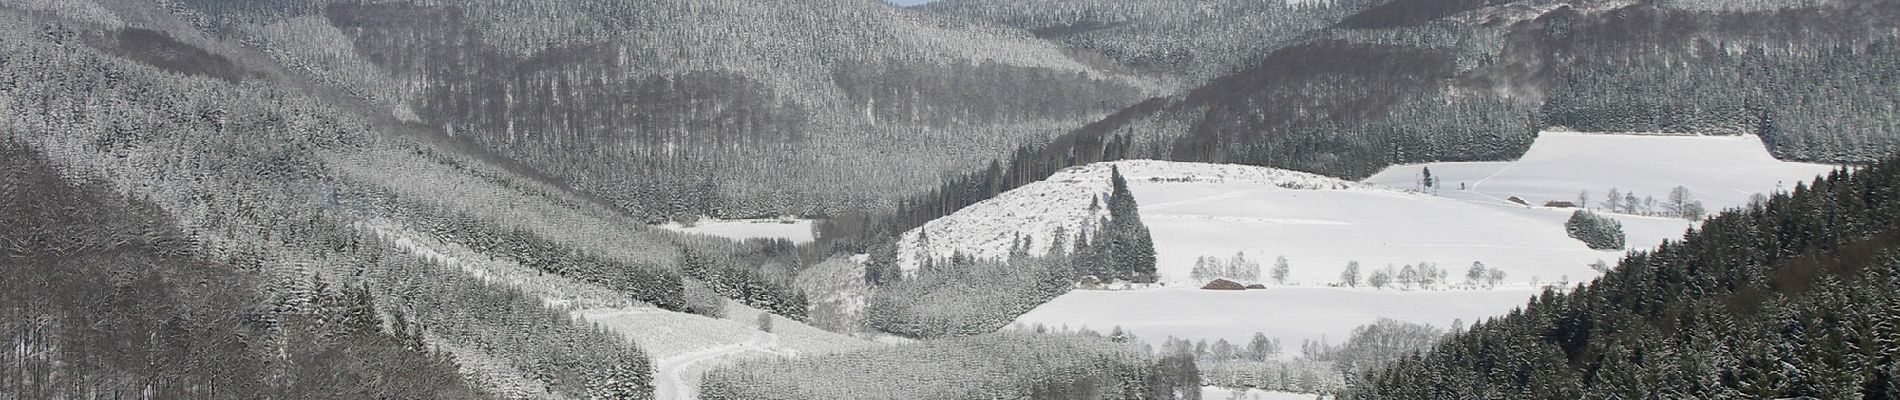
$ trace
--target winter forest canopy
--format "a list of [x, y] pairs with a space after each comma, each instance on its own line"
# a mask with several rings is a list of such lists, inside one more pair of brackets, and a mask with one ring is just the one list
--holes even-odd
[[[1882, 0], [1315, 0], [823, 0], [786, 2], [734, 0], [0, 0], [0, 339], [0, 398], [875, 398], [1195, 399], [1211, 388], [1358, 398], [1900, 398], [1900, 252], [1893, 241], [1900, 167], [1900, 3]], [[1375, 255], [1274, 253], [1235, 248], [1172, 253], [1155, 239], [1182, 227], [1332, 225], [1309, 217], [1187, 216], [1182, 201], [1152, 200], [1115, 160], [1242, 165], [1314, 178], [1212, 200], [1216, 208], [1273, 190], [1346, 191], [1418, 202], [1455, 192], [1437, 164], [1404, 188], [1357, 182], [1396, 165], [1516, 161], [1548, 131], [1757, 138], [1774, 161], [1840, 165], [1833, 173], [1761, 193], [1703, 190], [1700, 181], [1638, 187], [1565, 176], [1562, 199], [1475, 201], [1548, 228], [1555, 248], [1605, 260], [1557, 267], [1460, 255], [1360, 263]], [[1225, 337], [1178, 337], [1130, 328], [1023, 323], [1025, 314], [1074, 295], [1250, 296], [1299, 290], [1342, 304], [1416, 296], [1535, 296], [1505, 313], [1445, 323], [1376, 315], [1305, 341], [1306, 325], [1248, 326]], [[1071, 183], [1078, 195], [974, 223], [947, 217], [1066, 173], [1099, 172]], [[704, 220], [809, 222], [811, 235], [724, 237], [662, 227]], [[1240, 177], [1188, 176], [1166, 182], [1193, 191]], [[1296, 307], [1242, 302], [1237, 314]], [[997, 237], [944, 235], [1002, 227]], [[1199, 291], [1219, 280], [1235, 292]]]

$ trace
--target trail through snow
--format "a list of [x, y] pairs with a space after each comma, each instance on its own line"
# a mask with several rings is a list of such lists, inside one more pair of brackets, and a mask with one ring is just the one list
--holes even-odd
[[657, 398], [665, 400], [697, 399], [697, 386], [688, 383], [684, 371], [688, 368], [701, 363], [747, 352], [758, 352], [791, 356], [792, 352], [778, 349], [778, 335], [767, 332], [757, 332], [749, 341], [708, 348], [676, 355], [659, 360], [656, 364], [657, 376], [655, 381]]

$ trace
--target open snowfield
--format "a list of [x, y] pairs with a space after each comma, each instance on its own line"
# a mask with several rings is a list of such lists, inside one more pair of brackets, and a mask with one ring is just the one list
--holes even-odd
[[1170, 336], [1211, 341], [1224, 338], [1233, 343], [1245, 343], [1256, 331], [1281, 340], [1284, 347], [1296, 354], [1303, 340], [1325, 341], [1335, 345], [1344, 343], [1353, 329], [1381, 317], [1445, 327], [1455, 320], [1463, 320], [1466, 324], [1507, 311], [1513, 306], [1524, 303], [1537, 292], [1527, 287], [1473, 291], [1411, 291], [1318, 287], [1271, 287], [1265, 290], [1235, 291], [1212, 291], [1178, 287], [1141, 290], [1119, 291], [1074, 291], [1017, 318], [1023, 329], [1039, 323], [1056, 330], [1085, 328], [1105, 333], [1117, 325], [1154, 345]]
[[806, 219], [765, 219], [731, 220], [703, 219], [689, 227], [674, 223], [669, 223], [657, 226], [666, 229], [681, 232], [707, 235], [738, 240], [761, 238], [783, 238], [799, 244], [815, 241], [812, 231], [813, 221]]
[[[1603, 201], [1610, 188], [1663, 199], [1675, 186], [1685, 186], [1713, 212], [1746, 204], [1752, 194], [1792, 188], [1798, 182], [1808, 182], [1835, 167], [1828, 165], [1785, 162], [1773, 159], [1757, 136], [1679, 136], [1543, 132], [1523, 158], [1513, 162], [1436, 163], [1392, 167], [1370, 178], [1366, 182], [1410, 189], [1415, 188], [1421, 169], [1429, 167], [1445, 186], [1438, 194], [1449, 197], [1499, 201], [1515, 195], [1538, 205], [1550, 200], [1575, 201], [1581, 191], [1588, 190], [1592, 204]], [[1464, 184], [1469, 190], [1454, 190]]]
[[1206, 400], [1227, 400], [1231, 399], [1248, 400], [1312, 400], [1324, 398], [1319, 395], [1252, 389], [1242, 391], [1209, 386], [1203, 388], [1201, 399]]
[[[927, 253], [944, 258], [955, 250], [980, 256], [1001, 256], [1017, 234], [1032, 236], [1041, 251], [1056, 226], [1073, 232], [1100, 217], [1086, 210], [1091, 198], [1108, 192], [1108, 165], [1116, 165], [1128, 179], [1155, 240], [1161, 277], [1167, 288], [1118, 292], [1074, 291], [1021, 317], [1017, 322], [1105, 330], [1119, 325], [1154, 343], [1172, 336], [1196, 339], [1242, 341], [1258, 330], [1292, 345], [1324, 336], [1336, 344], [1345, 340], [1353, 328], [1382, 316], [1446, 327], [1455, 319], [1471, 321], [1517, 308], [1543, 284], [1584, 282], [1598, 274], [1587, 265], [1598, 260], [1614, 263], [1623, 252], [1592, 250], [1566, 234], [1562, 225], [1572, 210], [1521, 206], [1501, 199], [1517, 195], [1540, 205], [1546, 200], [1573, 200], [1581, 189], [1600, 195], [1613, 187], [1662, 198], [1675, 186], [1686, 186], [1712, 211], [1745, 203], [1750, 195], [1807, 180], [1831, 166], [1774, 161], [1753, 137], [1677, 137], [1545, 133], [1521, 162], [1431, 164], [1446, 188], [1435, 195], [1410, 191], [1418, 166], [1399, 166], [1362, 183], [1260, 167], [1150, 161], [1124, 161], [1067, 169], [1044, 181], [1014, 190], [907, 233], [899, 249], [913, 259]], [[1474, 261], [1508, 274], [1501, 287], [1488, 290], [1420, 290], [1329, 288], [1350, 260], [1360, 262], [1363, 276], [1384, 268], [1426, 262], [1445, 270], [1451, 283], [1460, 283]], [[1195, 291], [1190, 274], [1198, 256], [1230, 257], [1238, 251], [1270, 270], [1275, 257], [1286, 256], [1291, 269], [1286, 283], [1261, 291], [1240, 293]], [[1644, 249], [1681, 236], [1693, 223], [1677, 218], [1613, 215], [1624, 223], [1630, 248]], [[1473, 190], [1453, 191], [1461, 181]]]
[[[1270, 269], [1275, 257], [1285, 256], [1290, 264], [1288, 280], [1291, 284], [1319, 286], [1339, 281], [1340, 273], [1349, 262], [1358, 261], [1367, 275], [1374, 269], [1424, 262], [1434, 263], [1462, 281], [1462, 275], [1475, 261], [1507, 272], [1506, 285], [1530, 286], [1533, 277], [1540, 281], [1588, 279], [1597, 273], [1587, 265], [1600, 259], [1614, 263], [1619, 252], [1593, 250], [1567, 235], [1563, 227], [1569, 210], [1534, 209], [1468, 201], [1376, 188], [1297, 190], [1259, 183], [1173, 182], [1131, 181], [1131, 188], [1142, 204], [1140, 213], [1154, 235], [1162, 280], [1174, 285], [1192, 285], [1190, 274], [1198, 256], [1230, 257], [1238, 251]], [[1632, 246], [1652, 247], [1665, 238], [1679, 237], [1691, 224], [1686, 220], [1666, 218], [1623, 217]]]
[[694, 399], [700, 376], [714, 365], [753, 357], [774, 356], [792, 357], [853, 350], [880, 344], [826, 331], [780, 317], [774, 317], [772, 332], [762, 332], [755, 327], [758, 310], [728, 302], [727, 318], [713, 318], [646, 307], [630, 307], [584, 310], [574, 313], [579, 317], [621, 334], [640, 345], [654, 361], [656, 397], [660, 399]]
[[[1337, 345], [1348, 338], [1352, 329], [1383, 316], [1444, 327], [1461, 318], [1467, 322], [1506, 311], [1522, 303], [1537, 290], [1532, 283], [1581, 282], [1598, 274], [1587, 265], [1598, 260], [1614, 262], [1621, 252], [1592, 250], [1566, 234], [1562, 226], [1569, 212], [1435, 196], [1265, 168], [1206, 164], [1136, 161], [1118, 163], [1141, 205], [1141, 214], [1154, 235], [1163, 289], [1124, 291], [1075, 291], [1027, 313], [1017, 322], [1106, 331], [1118, 325], [1156, 344], [1167, 337], [1241, 342], [1260, 331], [1290, 346], [1324, 337]], [[1415, 290], [1330, 287], [1350, 260], [1360, 262], [1363, 276], [1388, 266], [1430, 262], [1446, 270], [1449, 279], [1458, 283], [1474, 261], [1508, 273], [1500, 288], [1489, 290]], [[1200, 291], [1190, 275], [1198, 256], [1230, 257], [1238, 251], [1269, 269], [1275, 257], [1286, 256], [1290, 267], [1286, 284], [1248, 292]], [[1651, 246], [1681, 234], [1691, 223], [1676, 218], [1622, 217], [1634, 246]], [[991, 223], [977, 223], [975, 215], [959, 225], [1005, 228], [976, 237], [1013, 237], [1012, 215], [1004, 214]], [[962, 242], [954, 231], [931, 233], [932, 244]]]

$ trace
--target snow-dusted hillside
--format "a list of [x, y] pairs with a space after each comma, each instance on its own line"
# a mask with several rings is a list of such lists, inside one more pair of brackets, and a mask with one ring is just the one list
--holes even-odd
[[[1288, 284], [1322, 285], [1335, 281], [1348, 261], [1359, 261], [1367, 273], [1385, 266], [1429, 262], [1461, 274], [1474, 260], [1505, 271], [1525, 286], [1533, 276], [1549, 282], [1567, 276], [1580, 280], [1595, 273], [1586, 265], [1600, 259], [1613, 261], [1617, 254], [1592, 250], [1566, 235], [1562, 227], [1567, 212], [1480, 203], [1427, 195], [1315, 175], [1262, 167], [1143, 160], [1103, 163], [1064, 170], [1047, 180], [1022, 187], [930, 223], [906, 234], [899, 248], [912, 262], [924, 253], [946, 258], [956, 251], [980, 257], [1003, 257], [1017, 234], [1034, 237], [1038, 252], [1044, 251], [1055, 228], [1063, 225], [1071, 234], [1107, 212], [1088, 212], [1090, 198], [1106, 194], [1110, 165], [1121, 168], [1155, 237], [1162, 281], [1174, 285], [1193, 285], [1189, 275], [1198, 256], [1230, 257], [1237, 252], [1268, 265], [1275, 257], [1286, 256], [1291, 266]], [[1623, 217], [1633, 245], [1650, 246], [1679, 234], [1690, 225], [1686, 221], [1666, 218]], [[920, 231], [928, 238], [921, 246], [917, 238]]]
[[1089, 329], [1105, 333], [1118, 326], [1151, 344], [1159, 344], [1169, 336], [1211, 342], [1223, 338], [1233, 343], [1243, 343], [1257, 331], [1280, 340], [1291, 353], [1297, 354], [1303, 340], [1324, 341], [1336, 346], [1345, 343], [1353, 329], [1383, 317], [1447, 328], [1455, 319], [1468, 323], [1501, 314], [1523, 303], [1539, 291], [1523, 285], [1492, 290], [1449, 291], [1407, 291], [1390, 289], [1274, 286], [1264, 290], [1219, 291], [1180, 287], [1119, 291], [1078, 290], [1058, 298], [1018, 318], [1015, 328], [1028, 329], [1040, 324], [1051, 329]]
[[661, 399], [694, 399], [700, 375], [715, 364], [763, 356], [791, 357], [847, 351], [876, 346], [880, 344], [814, 328], [796, 321], [774, 316], [772, 332], [759, 331], [756, 326], [759, 310], [728, 301], [727, 317], [718, 319], [648, 307], [627, 307], [581, 310], [573, 313], [579, 317], [620, 334], [642, 346], [655, 361], [656, 396]]
[[760, 238], [775, 239], [786, 239], [799, 244], [808, 243], [814, 240], [811, 220], [789, 218], [767, 219], [726, 220], [706, 218], [690, 226], [686, 226], [672, 222], [657, 226], [663, 229], [687, 233], [700, 234], [739, 240]]
[[1757, 136], [1695, 136], [1543, 132], [1521, 160], [1504, 162], [1436, 163], [1390, 167], [1365, 182], [1410, 189], [1418, 186], [1421, 170], [1428, 167], [1443, 185], [1438, 194], [1448, 197], [1500, 202], [1515, 195], [1538, 206], [1552, 200], [1575, 202], [1580, 192], [1587, 191], [1592, 206], [1603, 201], [1611, 188], [1664, 200], [1673, 187], [1684, 186], [1712, 212], [1746, 204], [1751, 195], [1781, 189], [1791, 190], [1797, 182], [1810, 181], [1834, 167], [1827, 165], [1786, 162], [1772, 158]]
[[[1117, 292], [1077, 291], [1019, 317], [1018, 323], [1106, 330], [1118, 325], [1155, 342], [1170, 336], [1241, 341], [1258, 330], [1296, 347], [1300, 340], [1326, 337], [1339, 344], [1353, 328], [1382, 316], [1441, 326], [1507, 312], [1547, 284], [1585, 282], [1598, 274], [1588, 265], [1599, 260], [1614, 263], [1622, 252], [1593, 250], [1567, 235], [1562, 225], [1572, 210], [1517, 205], [1501, 199], [1519, 195], [1539, 204], [1546, 200], [1572, 200], [1580, 189], [1604, 194], [1611, 186], [1661, 198], [1674, 186], [1687, 186], [1712, 210], [1745, 203], [1750, 195], [1826, 172], [1829, 167], [1773, 161], [1752, 138], [1716, 137], [1586, 136], [1546, 132], [1523, 162], [1435, 164], [1430, 167], [1447, 187], [1436, 195], [1411, 191], [1412, 174], [1423, 166], [1402, 166], [1362, 183], [1259, 167], [1150, 161], [1125, 161], [1074, 168], [940, 219], [906, 235], [900, 248], [911, 257], [927, 253], [942, 257], [958, 251], [979, 256], [1001, 256], [1017, 234], [1033, 236], [1040, 252], [1057, 225], [1073, 231], [1103, 214], [1088, 212], [1089, 200], [1108, 191], [1108, 167], [1115, 164], [1127, 176], [1155, 242], [1163, 288]], [[1363, 277], [1384, 269], [1429, 262], [1444, 270], [1450, 283], [1461, 283], [1474, 261], [1507, 274], [1496, 289], [1423, 290], [1332, 288], [1349, 262], [1358, 261]], [[1190, 275], [1198, 256], [1230, 257], [1238, 252], [1270, 269], [1276, 257], [1285, 257], [1290, 267], [1285, 285], [1269, 282], [1268, 290], [1233, 293], [1202, 291]], [[1693, 223], [1679, 218], [1611, 215], [1623, 223], [1632, 249], [1645, 249], [1681, 235]], [[1454, 190], [1459, 182], [1469, 182], [1470, 191]], [[927, 233], [927, 243], [918, 243], [918, 231]]]
[[946, 259], [958, 251], [979, 258], [1005, 258], [1013, 241], [1020, 235], [1031, 239], [1035, 253], [1046, 252], [1056, 229], [1060, 226], [1071, 235], [1099, 224], [1108, 214], [1105, 201], [1095, 210], [1090, 209], [1091, 201], [1100, 201], [1108, 195], [1111, 166], [1117, 167], [1135, 189], [1137, 199], [1144, 203], [1143, 219], [1149, 218], [1141, 188], [1151, 183], [1195, 183], [1276, 187], [1347, 189], [1368, 187], [1361, 184], [1313, 174], [1267, 168], [1234, 165], [1135, 160], [1067, 168], [1044, 180], [999, 195], [904, 233], [899, 244], [905, 270], [912, 270], [925, 255]]

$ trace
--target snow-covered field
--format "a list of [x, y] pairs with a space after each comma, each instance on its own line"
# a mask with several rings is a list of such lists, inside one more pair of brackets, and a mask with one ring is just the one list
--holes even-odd
[[1227, 400], [1231, 399], [1246, 400], [1312, 400], [1324, 398], [1319, 395], [1252, 389], [1242, 391], [1209, 386], [1203, 388], [1201, 399], [1206, 400]]
[[646, 307], [630, 307], [584, 310], [574, 313], [579, 317], [621, 334], [639, 344], [655, 362], [657, 397], [661, 399], [694, 399], [700, 376], [714, 364], [762, 356], [795, 356], [839, 352], [880, 345], [874, 342], [825, 331], [783, 317], [774, 317], [772, 332], [758, 331], [756, 324], [758, 310], [728, 302], [727, 318], [713, 318]]
[[[1135, 160], [1067, 168], [1042, 181], [1007, 192], [906, 232], [898, 245], [906, 270], [914, 269], [923, 254], [945, 259], [958, 251], [980, 258], [1004, 257], [1018, 234], [1031, 238], [1037, 253], [1046, 251], [1055, 230], [1060, 227], [1072, 235], [1081, 230], [1096, 225], [1099, 218], [1107, 216], [1106, 203], [1097, 200], [1109, 192], [1111, 166], [1119, 168], [1142, 204], [1144, 221], [1154, 225], [1147, 208], [1152, 201], [1144, 188], [1160, 188], [1165, 191], [1201, 184], [1232, 188], [1278, 188], [1282, 185], [1319, 188], [1366, 189], [1370, 186], [1313, 174], [1267, 168], [1234, 165]], [[1091, 200], [1100, 202], [1101, 209], [1090, 211]], [[1237, 193], [1222, 193], [1222, 197], [1239, 197]]]
[[783, 238], [799, 244], [811, 242], [815, 239], [812, 231], [813, 221], [806, 219], [767, 219], [733, 220], [703, 219], [689, 227], [676, 223], [669, 223], [657, 226], [666, 229], [681, 232], [707, 235], [739, 240], [758, 238]]
[[1213, 340], [1224, 338], [1233, 343], [1245, 343], [1256, 331], [1281, 340], [1286, 349], [1296, 355], [1303, 340], [1325, 341], [1336, 346], [1345, 342], [1352, 329], [1382, 317], [1446, 327], [1455, 319], [1468, 323], [1501, 313], [1525, 302], [1537, 292], [1527, 287], [1471, 291], [1411, 291], [1352, 288], [1274, 286], [1264, 290], [1234, 291], [1214, 291], [1180, 287], [1125, 291], [1077, 291], [1064, 295], [1018, 318], [1019, 328], [1029, 328], [1038, 323], [1055, 330], [1085, 328], [1106, 333], [1117, 325], [1153, 345], [1172, 337]]
[[[1289, 266], [1288, 283], [1313, 286], [1336, 282], [1348, 263], [1357, 260], [1366, 275], [1375, 269], [1428, 262], [1449, 270], [1448, 275], [1461, 278], [1474, 261], [1507, 272], [1505, 284], [1529, 286], [1533, 277], [1540, 281], [1588, 279], [1596, 273], [1587, 265], [1599, 259], [1614, 263], [1619, 253], [1593, 250], [1567, 235], [1563, 227], [1569, 210], [1531, 209], [1492, 203], [1480, 203], [1379, 188], [1356, 188], [1340, 190], [1293, 190], [1262, 183], [1177, 183], [1142, 181], [1130, 182], [1133, 191], [1142, 204], [1141, 213], [1155, 239], [1162, 279], [1174, 285], [1192, 285], [1190, 273], [1198, 256], [1229, 257], [1239, 251], [1269, 269], [1276, 257], [1286, 256]], [[1691, 223], [1671, 218], [1622, 217], [1632, 246], [1651, 247], [1665, 238], [1678, 237]]]
[[[1382, 316], [1446, 327], [1456, 318], [1468, 322], [1518, 307], [1543, 284], [1586, 281], [1598, 274], [1587, 265], [1598, 260], [1614, 263], [1622, 252], [1593, 250], [1567, 236], [1562, 225], [1572, 210], [1521, 206], [1501, 199], [1517, 195], [1540, 205], [1547, 200], [1573, 200], [1581, 189], [1600, 195], [1613, 187], [1662, 198], [1675, 186], [1686, 186], [1712, 210], [1744, 204], [1751, 194], [1809, 179], [1831, 167], [1772, 160], [1753, 137], [1674, 137], [1545, 133], [1521, 162], [1459, 163], [1429, 165], [1446, 188], [1435, 195], [1411, 192], [1419, 166], [1398, 166], [1363, 183], [1260, 167], [1150, 161], [1116, 161], [1140, 203], [1142, 216], [1154, 235], [1164, 289], [1112, 292], [1076, 291], [1022, 316], [1017, 322], [1104, 330], [1119, 325], [1155, 343], [1170, 335], [1195, 339], [1242, 341], [1257, 330], [1279, 338], [1290, 347], [1323, 335], [1337, 345], [1348, 337], [1352, 328]], [[1014, 190], [907, 233], [899, 248], [912, 258], [927, 253], [942, 257], [959, 250], [981, 256], [1002, 255], [1017, 234], [1034, 236], [1040, 251], [1057, 225], [1073, 231], [1100, 217], [1087, 211], [1091, 198], [1108, 192], [1108, 163], [1065, 170], [1045, 181]], [[1444, 269], [1455, 284], [1475, 261], [1508, 274], [1500, 288], [1489, 290], [1418, 290], [1331, 288], [1349, 261], [1359, 261], [1364, 276], [1387, 267], [1427, 262]], [[1238, 293], [1195, 291], [1190, 272], [1199, 256], [1231, 257], [1238, 251], [1270, 270], [1275, 257], [1285, 256], [1290, 266], [1287, 285], [1270, 285], [1268, 290]], [[1631, 248], [1644, 249], [1679, 236], [1692, 222], [1676, 218], [1615, 215], [1625, 226]], [[1455, 190], [1461, 182], [1473, 190]]]
[[[1421, 170], [1428, 167], [1444, 186], [1438, 193], [1447, 197], [1499, 201], [1515, 195], [1539, 206], [1551, 200], [1575, 202], [1580, 192], [1587, 190], [1591, 204], [1602, 202], [1610, 189], [1663, 199], [1676, 186], [1686, 187], [1712, 211], [1745, 205], [1752, 194], [1792, 188], [1798, 182], [1811, 182], [1816, 175], [1827, 173], [1834, 166], [1780, 161], [1773, 158], [1757, 136], [1680, 136], [1543, 132], [1523, 158], [1513, 162], [1436, 163], [1392, 167], [1370, 178], [1366, 182], [1404, 188], [1415, 188]], [[1470, 190], [1455, 190], [1462, 184]]]

